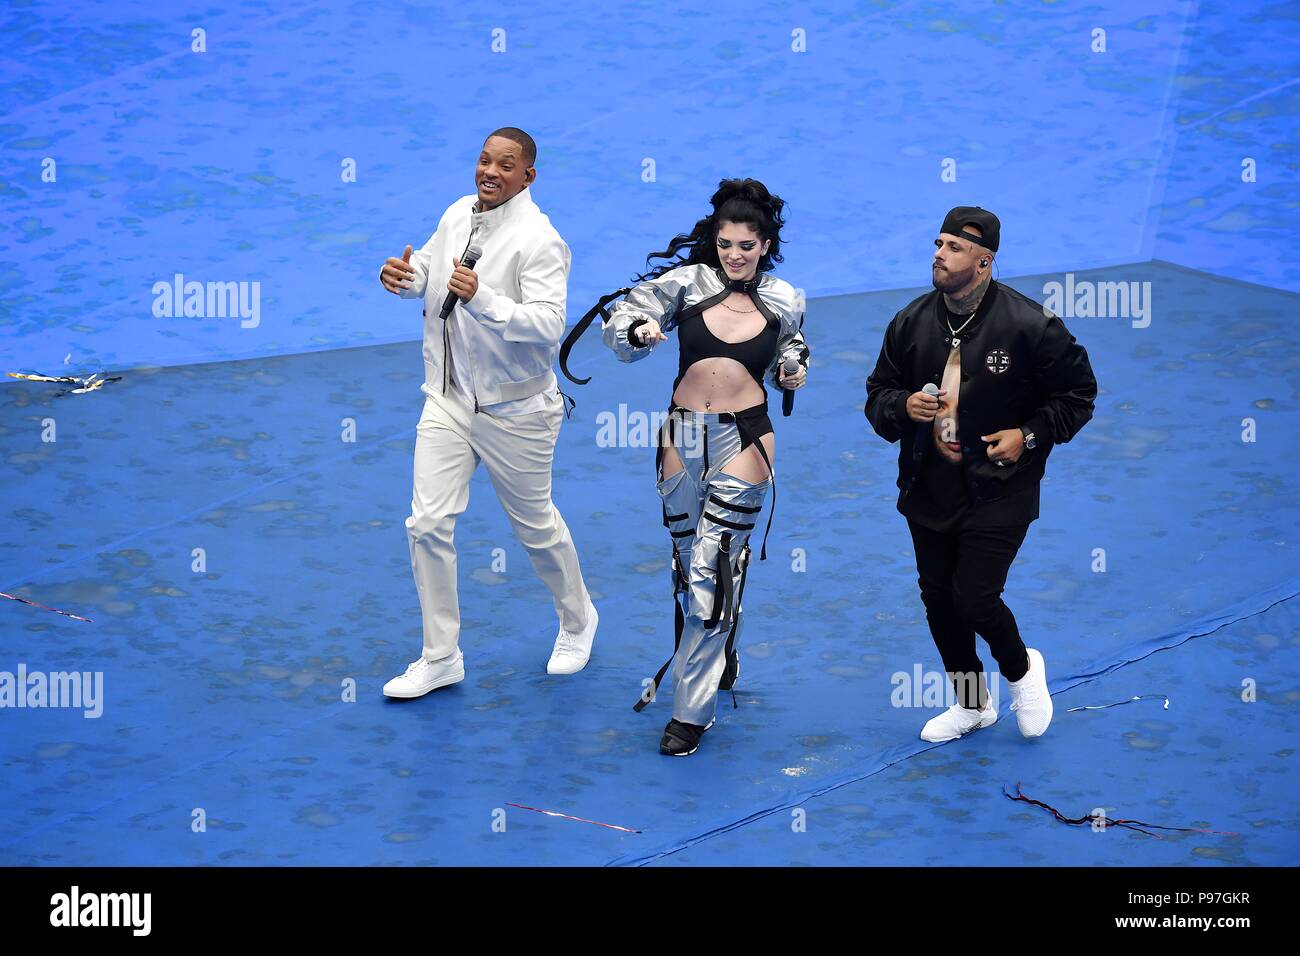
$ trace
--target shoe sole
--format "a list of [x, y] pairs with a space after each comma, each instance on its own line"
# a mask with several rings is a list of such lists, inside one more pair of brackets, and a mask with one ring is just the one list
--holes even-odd
[[959, 739], [981, 729], [985, 729], [996, 724], [998, 719], [996, 716], [989, 724], [979, 723], [964, 733], [936, 740], [920, 735], [920, 739], [927, 742], [942, 743]]
[[426, 688], [417, 692], [408, 693], [384, 691], [384, 696], [394, 699], [415, 699], [423, 696], [434, 690], [463, 681], [465, 675], [462, 667], [459, 671], [441, 678]]
[[[660, 750], [661, 755], [676, 757], [690, 756], [699, 750], [699, 741], [695, 747], [688, 751], [680, 753], [673, 753]], [[701, 741], [704, 732], [706, 732], [716, 723], [716, 717], [705, 726], [705, 730], [701, 734]]]
[[564, 676], [571, 675], [582, 671], [590, 660], [590, 656], [583, 661], [582, 665], [572, 670], [553, 670], [548, 662], [547, 675]]

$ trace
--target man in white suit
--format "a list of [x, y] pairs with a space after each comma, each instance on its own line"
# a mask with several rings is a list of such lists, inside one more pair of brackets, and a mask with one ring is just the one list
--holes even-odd
[[[552, 593], [560, 627], [547, 668], [553, 675], [579, 672], [588, 661], [598, 618], [585, 586], [570, 531], [551, 499], [552, 459], [565, 405], [552, 369], [565, 328], [570, 250], [531, 197], [536, 147], [530, 135], [509, 126], [493, 132], [484, 143], [476, 167], [476, 193], [457, 200], [444, 213], [433, 235], [418, 252], [407, 246], [401, 258], [387, 258], [379, 277], [385, 289], [402, 297], [424, 300], [425, 405], [417, 429], [411, 514], [405, 521], [423, 621], [422, 655], [383, 688], [388, 697], [413, 698], [464, 679], [453, 535], [456, 518], [467, 507], [470, 478], [483, 459], [498, 497], [534, 567]], [[471, 243], [483, 251], [473, 270], [460, 262]], [[439, 317], [448, 291], [457, 299], [446, 320]]]

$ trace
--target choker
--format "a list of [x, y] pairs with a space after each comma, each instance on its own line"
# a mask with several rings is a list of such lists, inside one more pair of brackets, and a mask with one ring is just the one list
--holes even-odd
[[756, 291], [759, 287], [761, 280], [761, 273], [757, 273], [754, 277], [748, 280], [734, 280], [726, 278], [725, 272], [721, 272], [721, 276], [726, 287], [729, 291], [736, 292], [749, 292]]

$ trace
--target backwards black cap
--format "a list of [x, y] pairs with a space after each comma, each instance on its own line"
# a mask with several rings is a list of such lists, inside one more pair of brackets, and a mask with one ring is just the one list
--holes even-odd
[[[1000, 221], [996, 215], [979, 207], [958, 206], [949, 211], [945, 218], [940, 231], [963, 238], [996, 253], [999, 245]], [[963, 231], [967, 224], [977, 226], [983, 235], [976, 235], [972, 232]]]

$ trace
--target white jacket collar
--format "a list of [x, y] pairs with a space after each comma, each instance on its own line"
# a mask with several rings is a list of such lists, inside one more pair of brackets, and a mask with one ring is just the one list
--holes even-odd
[[476, 234], [493, 229], [505, 221], [521, 217], [536, 212], [538, 208], [531, 197], [530, 187], [526, 187], [504, 203], [484, 212], [477, 212], [478, 203], [476, 199], [471, 207], [472, 226]]

